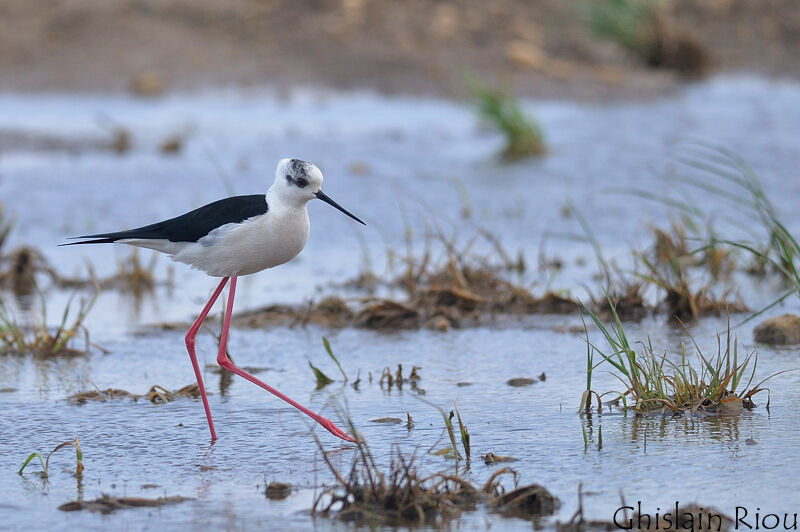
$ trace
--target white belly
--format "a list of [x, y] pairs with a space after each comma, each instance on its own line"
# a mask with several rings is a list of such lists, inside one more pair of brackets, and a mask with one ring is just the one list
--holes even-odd
[[300, 253], [306, 244], [309, 231], [308, 215], [306, 209], [294, 209], [290, 211], [277, 212], [270, 210], [266, 214], [251, 218], [241, 223], [225, 225], [213, 231], [195, 243], [139, 240], [128, 240], [122, 242], [142, 247], [146, 247], [170, 254], [173, 260], [188, 264], [213, 276], [220, 277], [251, 274], [286, 263]]

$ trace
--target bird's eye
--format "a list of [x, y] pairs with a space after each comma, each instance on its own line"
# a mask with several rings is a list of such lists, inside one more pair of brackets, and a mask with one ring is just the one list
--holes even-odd
[[307, 187], [308, 182], [306, 179], [301, 177], [296, 180], [296, 183], [299, 188], [304, 188], [306, 185]]
[[285, 177], [287, 181], [287, 182], [291, 183], [293, 180], [290, 174], [286, 174]]

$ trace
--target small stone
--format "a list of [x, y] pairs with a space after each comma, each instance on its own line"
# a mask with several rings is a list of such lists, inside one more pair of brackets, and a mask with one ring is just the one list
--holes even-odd
[[754, 329], [754, 340], [757, 342], [772, 345], [791, 345], [800, 343], [800, 316], [793, 314], [784, 314], [784, 315], [768, 319], [763, 322]]
[[743, 403], [742, 399], [734, 395], [721, 399], [719, 406], [719, 412], [726, 414], [737, 414], [742, 412], [743, 408]]

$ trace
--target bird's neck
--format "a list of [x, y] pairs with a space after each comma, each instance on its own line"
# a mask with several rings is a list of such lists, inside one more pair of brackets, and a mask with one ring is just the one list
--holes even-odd
[[307, 201], [302, 199], [298, 200], [297, 198], [282, 194], [279, 188], [273, 186], [268, 189], [266, 196], [266, 201], [268, 205], [268, 209], [274, 211], [278, 211], [296, 209], [300, 209], [305, 210]]

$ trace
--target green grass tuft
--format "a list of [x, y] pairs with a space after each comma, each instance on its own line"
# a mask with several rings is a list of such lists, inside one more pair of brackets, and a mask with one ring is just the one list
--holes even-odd
[[[675, 362], [666, 352], [658, 355], [649, 339], [645, 342], [638, 342], [639, 346], [636, 350], [629, 340], [613, 305], [614, 322], [607, 326], [584, 304], [584, 309], [598, 328], [609, 346], [609, 350], [602, 350], [587, 339], [588, 348], [587, 361], [587, 389], [583, 395], [580, 408], [581, 413], [588, 411], [588, 401], [595, 392], [591, 390], [591, 372], [603, 363], [609, 363], [616, 371], [613, 375], [623, 384], [623, 391], [612, 392], [623, 402], [623, 408], [629, 408], [639, 413], [657, 411], [682, 412], [734, 412], [753, 407], [752, 396], [763, 390], [762, 383], [783, 372], [774, 373], [753, 386], [758, 358], [757, 351], [748, 352], [740, 362], [737, 340], [731, 337], [730, 327], [725, 336], [717, 335], [718, 347], [717, 353], [710, 357], [703, 354], [694, 342], [698, 365], [690, 363], [685, 344], [681, 344], [680, 362]], [[593, 360], [596, 353], [602, 359], [595, 364]]]
[[508, 90], [494, 89], [472, 78], [469, 83], [471, 93], [477, 110], [482, 120], [492, 125], [503, 134], [506, 143], [501, 153], [502, 158], [509, 161], [517, 160], [533, 156], [540, 156], [547, 153], [546, 145], [543, 130], [536, 120], [525, 113], [517, 100]]
[[19, 475], [22, 475], [24, 470], [33, 459], [34, 458], [38, 458], [42, 468], [41, 475], [46, 479], [49, 475], [49, 461], [52, 455], [61, 449], [70, 446], [74, 447], [76, 454], [76, 468], [74, 474], [80, 478], [84, 469], [83, 460], [83, 454], [79, 442], [79, 438], [76, 437], [73, 441], [66, 441], [58, 445], [44, 458], [41, 453], [37, 452], [31, 453], [24, 462], [18, 472]]
[[312, 371], [315, 377], [316, 381], [316, 389], [320, 389], [335, 381], [312, 364], [309, 360], [308, 364]]
[[454, 402], [454, 409], [459, 423], [459, 427], [462, 444], [466, 455], [466, 459], [470, 460], [471, 456], [470, 437], [467, 427], [464, 423], [460, 415], [460, 413], [457, 407]]
[[323, 345], [326, 351], [330, 357], [335, 363], [340, 371], [344, 379], [345, 384], [348, 382], [348, 378], [342, 366], [333, 352], [330, 344], [327, 338], [323, 336], [322, 339]]

